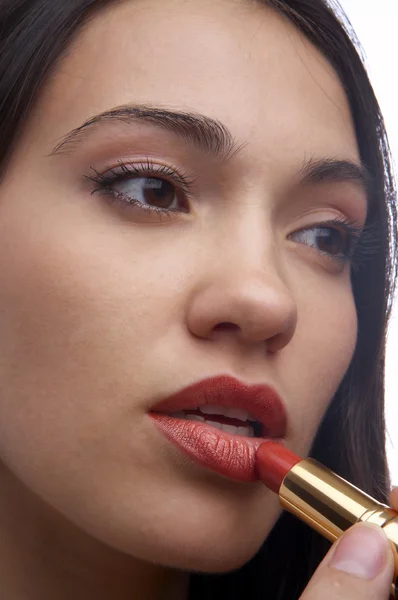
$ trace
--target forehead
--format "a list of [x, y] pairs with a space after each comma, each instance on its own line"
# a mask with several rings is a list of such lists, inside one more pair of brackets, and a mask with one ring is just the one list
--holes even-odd
[[337, 76], [327, 61], [290, 22], [270, 8], [259, 4], [230, 0], [135, 0], [110, 5], [91, 19], [74, 42], [47, 86], [36, 111], [40, 118], [40, 136], [45, 143], [53, 142], [94, 115], [123, 104], [154, 104], [199, 112], [223, 122], [238, 140], [250, 143], [256, 153], [275, 144], [282, 145], [285, 156], [301, 147], [303, 152], [358, 156], [354, 132], [347, 100]]

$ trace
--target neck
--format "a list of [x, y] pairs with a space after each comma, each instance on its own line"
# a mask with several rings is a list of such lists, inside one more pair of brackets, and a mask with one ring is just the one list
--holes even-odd
[[8, 600], [53, 600], [55, 596], [59, 600], [92, 600], [125, 600], [136, 598], [143, 600], [188, 600], [189, 574], [143, 562], [109, 547], [90, 536], [54, 511], [13, 476], [4, 466], [0, 465], [0, 579], [2, 583], [2, 596]]

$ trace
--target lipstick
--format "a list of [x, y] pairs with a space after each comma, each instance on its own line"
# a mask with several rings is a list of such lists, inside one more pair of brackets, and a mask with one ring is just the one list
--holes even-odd
[[278, 443], [266, 441], [260, 445], [256, 453], [255, 465], [259, 477], [268, 488], [278, 494], [281, 507], [296, 516], [330, 541], [334, 542], [351, 526], [359, 522], [373, 523], [382, 527], [390, 542], [394, 558], [394, 576], [391, 592], [394, 598], [398, 598], [398, 513], [363, 492], [315, 460], [310, 458], [302, 459]]
[[[266, 385], [259, 384], [249, 385], [227, 375], [219, 375], [195, 383], [158, 402], [152, 406], [148, 415], [157, 430], [179, 449], [199, 464], [227, 477], [244, 482], [254, 482], [259, 480], [255, 468], [255, 452], [265, 439], [283, 439], [287, 426], [287, 414], [283, 404], [276, 391]], [[252, 423], [253, 418], [261, 429], [257, 438], [253, 427], [252, 436], [232, 433], [218, 428], [222, 423], [245, 426], [246, 430]], [[229, 409], [238, 409], [238, 414], [243, 411], [249, 420], [243, 422], [216, 412], [219, 407]]]

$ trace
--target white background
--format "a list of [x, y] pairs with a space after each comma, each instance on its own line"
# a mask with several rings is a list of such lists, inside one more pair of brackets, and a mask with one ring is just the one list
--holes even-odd
[[[364, 50], [367, 67], [385, 119], [388, 134], [395, 164], [395, 173], [398, 174], [398, 0], [339, 0], [354, 28]], [[392, 483], [398, 486], [398, 297], [394, 308], [388, 336], [387, 351], [386, 400], [387, 433], [388, 437], [387, 448]]]

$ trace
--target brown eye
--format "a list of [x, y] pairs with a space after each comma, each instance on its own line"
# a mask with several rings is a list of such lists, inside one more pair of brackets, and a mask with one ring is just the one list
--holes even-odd
[[335, 256], [347, 253], [347, 237], [344, 232], [340, 231], [336, 229], [328, 228], [317, 228], [316, 230], [315, 241], [317, 246], [321, 251]]
[[131, 200], [157, 208], [168, 209], [178, 208], [172, 204], [178, 200], [176, 189], [172, 183], [163, 179], [152, 177], [132, 177], [115, 183], [113, 187], [115, 191], [123, 195], [126, 199], [131, 198]]
[[344, 259], [349, 255], [352, 241], [349, 235], [346, 231], [341, 230], [336, 227], [315, 226], [311, 228], [301, 230], [293, 233], [290, 237], [298, 242], [314, 248], [323, 254], [328, 255], [332, 257]]

